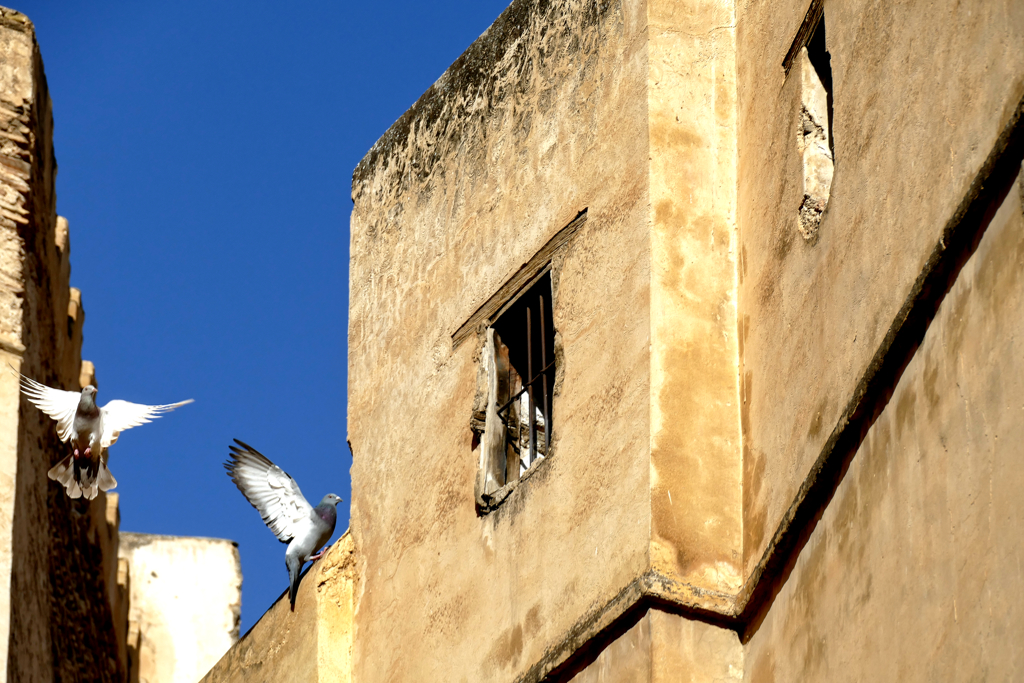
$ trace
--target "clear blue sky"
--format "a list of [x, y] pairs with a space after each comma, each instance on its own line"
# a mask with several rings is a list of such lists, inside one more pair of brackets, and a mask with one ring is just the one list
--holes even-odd
[[53, 104], [58, 175], [58, 212], [70, 220], [72, 284], [82, 290], [86, 315], [83, 357], [96, 362], [101, 404], [113, 398], [156, 404], [194, 397], [196, 403], [124, 435], [111, 452], [111, 469], [120, 483], [122, 530], [228, 538], [238, 541], [243, 571], [242, 631], [247, 630], [288, 586], [283, 549], [221, 469], [231, 438], [241, 438], [263, 452], [294, 477], [312, 503], [331, 490], [344, 498], [335, 539], [348, 525], [351, 456], [346, 445], [346, 362], [350, 172], [372, 144], [506, 7], [504, 0], [378, 0], [374, 2], [97, 2], [45, 0], [12, 4], [35, 23]]

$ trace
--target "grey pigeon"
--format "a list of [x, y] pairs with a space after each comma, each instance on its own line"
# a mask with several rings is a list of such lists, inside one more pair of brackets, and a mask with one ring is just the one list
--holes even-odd
[[70, 498], [84, 497], [90, 500], [96, 497], [99, 490], [106, 491], [116, 487], [117, 483], [107, 467], [107, 449], [117, 441], [121, 431], [144, 424], [178, 407], [191, 403], [193, 399], [166, 405], [142, 405], [114, 399], [101, 408], [95, 403], [96, 387], [89, 385], [77, 392], [53, 389], [20, 374], [22, 390], [30, 402], [56, 421], [58, 434], [62, 442], [71, 444], [74, 451], [47, 472], [48, 477], [62, 484]]
[[315, 508], [304, 497], [294, 479], [266, 457], [244, 442], [234, 439], [235, 445], [230, 446], [230, 459], [223, 464], [234, 483], [250, 503], [261, 515], [264, 522], [281, 542], [288, 544], [285, 557], [290, 582], [289, 599], [293, 612], [302, 567], [306, 561], [316, 560], [327, 551], [318, 551], [329, 541], [335, 529], [337, 518], [336, 505], [342, 500], [333, 493], [326, 494]]

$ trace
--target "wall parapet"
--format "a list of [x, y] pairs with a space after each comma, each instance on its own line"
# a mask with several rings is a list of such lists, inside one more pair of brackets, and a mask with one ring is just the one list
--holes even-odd
[[346, 683], [351, 681], [351, 657], [353, 626], [353, 592], [356, 581], [353, 543], [347, 530], [303, 575], [296, 598], [295, 611], [291, 611], [286, 590], [251, 629], [224, 655], [202, 679], [200, 683], [274, 683], [281, 680], [296, 683]]

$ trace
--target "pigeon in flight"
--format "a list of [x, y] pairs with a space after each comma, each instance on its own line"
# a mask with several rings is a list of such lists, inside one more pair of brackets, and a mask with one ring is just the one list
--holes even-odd
[[57, 431], [62, 442], [70, 442], [73, 452], [48, 471], [48, 477], [62, 484], [70, 498], [84, 497], [90, 500], [96, 497], [98, 490], [106, 491], [118, 485], [107, 467], [107, 449], [117, 441], [121, 431], [144, 424], [178, 407], [191, 403], [192, 399], [172, 404], [151, 406], [114, 399], [101, 408], [96, 405], [97, 388], [90, 384], [78, 392], [59, 390], [44, 385], [20, 374], [22, 390], [30, 402], [57, 422]]
[[305, 499], [294, 479], [262, 454], [241, 441], [234, 439], [236, 445], [230, 446], [230, 458], [224, 466], [232, 480], [249, 502], [261, 515], [264, 522], [281, 542], [288, 544], [285, 557], [290, 582], [289, 599], [293, 612], [302, 567], [306, 561], [319, 559], [327, 550], [319, 551], [333, 535], [337, 519], [336, 505], [342, 500], [333, 493], [326, 494], [315, 508]]

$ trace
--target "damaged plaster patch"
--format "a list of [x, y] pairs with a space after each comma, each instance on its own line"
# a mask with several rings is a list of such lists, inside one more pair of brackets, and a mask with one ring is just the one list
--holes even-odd
[[801, 122], [798, 134], [798, 146], [802, 155], [803, 178], [803, 197], [798, 213], [798, 231], [807, 242], [815, 242], [823, 214], [828, 204], [834, 168], [834, 159], [829, 137], [828, 93], [805, 48], [800, 53], [802, 88]]

